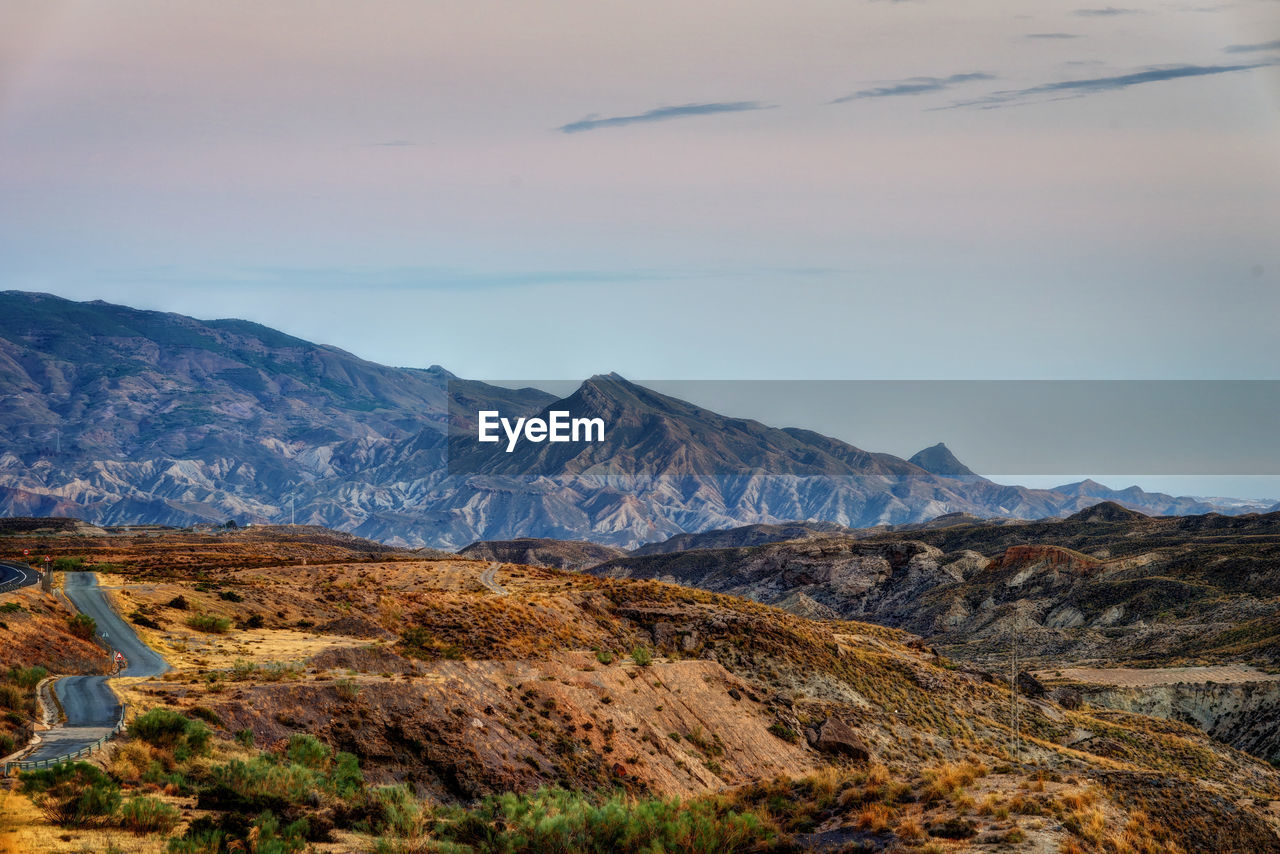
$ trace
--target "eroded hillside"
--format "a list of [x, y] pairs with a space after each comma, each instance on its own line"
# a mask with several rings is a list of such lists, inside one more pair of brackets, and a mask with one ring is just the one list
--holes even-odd
[[[959, 847], [996, 842], [1018, 850], [1202, 850], [1205, 839], [1225, 840], [1227, 851], [1276, 849], [1280, 778], [1273, 767], [1207, 737], [1191, 726], [1132, 714], [1076, 708], [1068, 693], [1022, 699], [1015, 733], [1008, 684], [992, 674], [953, 663], [908, 633], [861, 622], [810, 619], [748, 600], [657, 582], [600, 578], [543, 568], [453, 558], [425, 560], [398, 551], [375, 555], [356, 542], [335, 543], [315, 533], [277, 539], [262, 531], [203, 544], [178, 560], [180, 534], [117, 540], [113, 570], [99, 574], [119, 610], [175, 668], [163, 677], [116, 681], [134, 716], [158, 707], [209, 725], [214, 762], [248, 748], [287, 764], [304, 733], [358, 761], [366, 786], [406, 784], [438, 819], [414, 832], [451, 840], [458, 808], [498, 833], [483, 798], [560, 786], [590, 800], [621, 789], [637, 799], [670, 796], [758, 818], [763, 829], [741, 851], [832, 844], [911, 850], [944, 839]], [[372, 845], [361, 833], [381, 833], [408, 845], [409, 829], [356, 822], [348, 794], [275, 809], [307, 818], [320, 851]], [[187, 780], [167, 795], [182, 813], [175, 835], [201, 816], [220, 822], [218, 802], [183, 758], [165, 759]], [[128, 787], [154, 785], [108, 762]]]

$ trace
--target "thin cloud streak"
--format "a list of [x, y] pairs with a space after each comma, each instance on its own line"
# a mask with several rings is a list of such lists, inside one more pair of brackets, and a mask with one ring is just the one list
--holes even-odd
[[560, 126], [556, 130], [568, 134], [594, 130], [602, 128], [663, 121], [680, 118], [761, 110], [771, 108], [756, 101], [689, 104], [656, 108], [640, 114], [599, 118], [589, 116], [581, 120]]
[[1110, 17], [1131, 14], [1138, 14], [1140, 10], [1127, 8], [1107, 7], [1103, 8], [1084, 8], [1075, 10], [1072, 14], [1082, 17]]
[[1055, 40], [1064, 40], [1080, 38], [1078, 34], [1059, 32], [1049, 32], [1045, 33], [1034, 33], [1026, 34], [1024, 38], [1032, 39]]
[[1063, 95], [1067, 97], [1082, 97], [1086, 95], [1119, 90], [1142, 84], [1252, 70], [1277, 64], [1273, 61], [1236, 65], [1199, 66], [1195, 65], [1182, 65], [1159, 68], [1150, 68], [1126, 74], [1102, 77], [1060, 81], [1017, 90], [999, 91], [983, 98], [955, 103], [943, 109], [967, 107], [990, 108], [1022, 104], [1041, 95]]
[[888, 85], [863, 90], [835, 99], [828, 103], [837, 104], [866, 99], [888, 97], [917, 95], [945, 90], [954, 85], [972, 81], [989, 80], [995, 79], [991, 74], [973, 73], [955, 74], [945, 78], [929, 77], [917, 77], [895, 82]]
[[1223, 50], [1228, 53], [1245, 53], [1275, 51], [1280, 51], [1280, 39], [1262, 43], [1250, 44], [1240, 44], [1227, 46]]

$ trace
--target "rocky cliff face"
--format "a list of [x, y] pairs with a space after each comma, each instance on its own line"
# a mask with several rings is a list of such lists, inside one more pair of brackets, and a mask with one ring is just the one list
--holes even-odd
[[1105, 686], [1081, 690], [1084, 700], [1096, 706], [1178, 721], [1193, 725], [1218, 740], [1275, 764], [1280, 763], [1280, 681], [1262, 681], [1231, 684], [1201, 683], [1181, 683], [1169, 685], [1130, 687]]

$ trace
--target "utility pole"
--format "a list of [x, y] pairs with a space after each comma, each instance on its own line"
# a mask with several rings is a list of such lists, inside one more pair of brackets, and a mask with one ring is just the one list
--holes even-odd
[[291, 526], [296, 525], [296, 510], [295, 505], [296, 497], [291, 494]]

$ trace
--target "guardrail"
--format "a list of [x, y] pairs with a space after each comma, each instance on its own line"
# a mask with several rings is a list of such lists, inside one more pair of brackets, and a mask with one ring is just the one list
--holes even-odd
[[26, 771], [38, 768], [45, 768], [97, 752], [112, 738], [125, 728], [125, 722], [126, 704], [122, 704], [119, 719], [111, 731], [91, 744], [76, 751], [48, 759], [24, 761], [20, 760], [3, 763], [0, 776], [7, 777], [16, 772]]
[[0, 593], [6, 593], [20, 588], [27, 585], [27, 582], [23, 579], [16, 580], [0, 584]]

